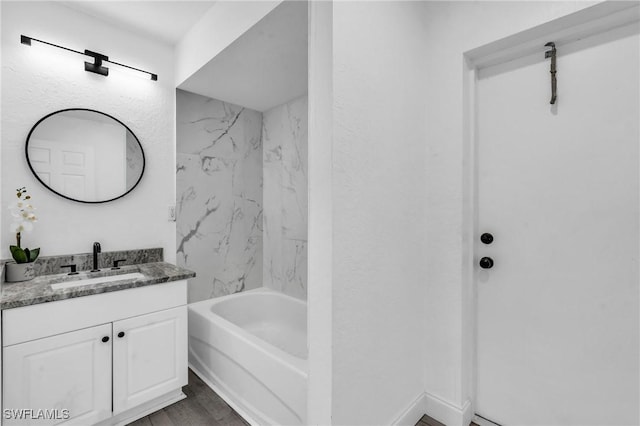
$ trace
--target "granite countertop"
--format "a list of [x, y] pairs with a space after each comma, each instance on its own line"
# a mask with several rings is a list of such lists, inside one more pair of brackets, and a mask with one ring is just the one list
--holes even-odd
[[[195, 272], [164, 262], [153, 262], [134, 265], [123, 266], [117, 271], [106, 268], [99, 272], [93, 273], [86, 271], [75, 275], [59, 274], [39, 276], [29, 281], [12, 283], [3, 283], [0, 295], [0, 309], [7, 309], [91, 295], [187, 279], [195, 276]], [[55, 290], [51, 289], [52, 284], [99, 277], [126, 274], [137, 272], [143, 274], [144, 278], [121, 280], [98, 284], [92, 284]]]

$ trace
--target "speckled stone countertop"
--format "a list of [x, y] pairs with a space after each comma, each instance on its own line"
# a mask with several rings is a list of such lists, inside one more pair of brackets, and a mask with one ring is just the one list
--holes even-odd
[[[164, 262], [153, 262], [120, 267], [122, 268], [116, 271], [106, 268], [99, 272], [81, 272], [77, 275], [60, 274], [39, 276], [29, 281], [12, 283], [3, 283], [0, 295], [0, 309], [7, 309], [91, 295], [187, 279], [195, 276], [195, 272]], [[98, 284], [86, 285], [55, 290], [51, 289], [52, 284], [99, 277], [132, 273], [137, 272], [144, 274], [144, 278], [121, 280]]]

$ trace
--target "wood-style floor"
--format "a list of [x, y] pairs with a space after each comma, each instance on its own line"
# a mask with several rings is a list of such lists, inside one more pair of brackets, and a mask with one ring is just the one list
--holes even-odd
[[418, 422], [415, 426], [445, 426], [444, 424], [426, 415], [424, 415]]
[[[207, 425], [218, 426], [248, 426], [249, 424], [243, 419], [196, 375], [189, 369], [188, 385], [182, 388], [187, 398], [180, 401], [129, 424], [131, 426], [203, 426]], [[446, 426], [431, 417], [424, 415], [415, 426]], [[471, 422], [470, 426], [478, 426]]]
[[250, 425], [245, 421], [196, 375], [189, 369], [188, 385], [182, 388], [187, 398], [182, 400], [129, 424], [133, 426], [203, 426], [207, 425], [218, 426], [245, 426]]
[[[445, 426], [445, 425], [438, 421], [426, 415], [424, 415], [418, 422], [415, 426]], [[470, 422], [470, 426], [478, 426], [478, 425], [472, 422], [471, 424]]]

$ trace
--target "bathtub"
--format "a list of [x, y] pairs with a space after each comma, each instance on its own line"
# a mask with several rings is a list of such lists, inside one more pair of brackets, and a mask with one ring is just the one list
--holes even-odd
[[251, 424], [266, 425], [303, 425], [306, 421], [307, 368], [306, 303], [294, 298], [266, 288], [261, 288], [240, 293], [190, 304], [188, 308], [189, 342], [189, 365], [195, 373]]

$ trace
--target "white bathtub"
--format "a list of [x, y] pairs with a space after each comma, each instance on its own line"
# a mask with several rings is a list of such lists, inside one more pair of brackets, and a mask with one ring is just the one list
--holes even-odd
[[306, 331], [307, 307], [305, 302], [265, 288], [261, 288], [227, 296], [189, 304], [189, 365], [199, 376], [248, 421], [253, 424], [302, 425], [306, 420], [307, 370], [307, 335]]

